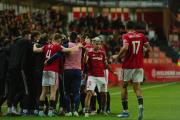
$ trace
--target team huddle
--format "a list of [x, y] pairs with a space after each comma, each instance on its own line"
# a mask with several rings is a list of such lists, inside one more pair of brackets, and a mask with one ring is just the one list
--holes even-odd
[[[27, 69], [31, 65], [29, 61], [33, 60], [28, 56], [34, 54], [35, 66], [34, 75], [36, 86], [36, 101], [34, 115], [39, 116], [57, 116], [61, 115], [68, 116], [79, 116], [79, 114], [84, 114], [84, 117], [89, 117], [89, 115], [93, 115], [100, 113], [106, 117], [110, 111], [110, 97], [107, 86], [108, 84], [108, 70], [116, 76], [119, 75], [113, 71], [108, 63], [104, 52], [101, 46], [102, 45], [102, 41], [100, 37], [91, 38], [89, 34], [81, 34], [79, 35], [73, 31], [69, 35], [67, 43], [63, 43], [65, 36], [58, 33], [55, 33], [53, 37], [52, 43], [49, 44], [47, 35], [45, 34], [41, 35], [41, 39], [35, 43], [30, 43], [29, 40], [31, 37], [31, 32], [27, 30], [23, 30], [21, 38], [16, 38], [12, 44], [4, 50], [9, 56], [9, 63], [8, 70], [10, 87], [8, 96], [7, 97], [8, 110], [6, 116], [21, 115], [16, 109], [12, 110], [12, 104], [17, 93], [18, 92], [22, 93], [22, 101], [20, 101], [21, 113], [22, 116], [29, 116], [29, 110], [28, 104], [29, 98], [26, 78], [32, 77]], [[143, 53], [152, 51], [147, 40], [143, 34], [134, 31], [134, 23], [131, 21], [127, 21], [126, 28], [127, 34], [123, 35], [123, 46], [118, 55], [113, 55], [112, 58], [116, 59], [125, 53], [125, 59], [122, 66], [121, 81], [121, 99], [124, 111], [118, 117], [122, 118], [125, 117], [129, 117], [127, 87], [130, 80], [133, 80], [133, 87], [137, 97], [139, 105], [139, 111], [138, 120], [142, 120], [144, 115], [143, 96], [140, 88], [140, 84], [143, 80]], [[59, 110], [57, 113], [56, 109], [58, 94], [60, 93], [59, 106]], [[96, 111], [96, 96], [98, 99], [99, 109]], [[81, 102], [82, 111], [78, 111]], [[50, 92], [48, 105], [47, 96]], [[46, 109], [44, 111], [44, 105], [46, 105]]]

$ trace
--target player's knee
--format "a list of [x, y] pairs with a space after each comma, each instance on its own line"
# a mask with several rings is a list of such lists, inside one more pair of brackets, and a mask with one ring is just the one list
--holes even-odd
[[90, 91], [87, 92], [87, 96], [88, 98], [92, 97], [92, 92]]
[[101, 97], [106, 98], [107, 96], [107, 92], [102, 92], [101, 95]]

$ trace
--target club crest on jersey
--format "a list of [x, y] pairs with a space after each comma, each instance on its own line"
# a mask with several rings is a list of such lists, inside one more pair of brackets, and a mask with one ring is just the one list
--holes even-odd
[[95, 54], [91, 55], [94, 56], [95, 56]]
[[127, 40], [125, 39], [123, 39], [123, 42], [127, 42]]

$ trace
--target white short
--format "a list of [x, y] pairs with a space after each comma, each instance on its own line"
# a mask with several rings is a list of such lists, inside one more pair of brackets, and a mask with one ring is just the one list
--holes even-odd
[[52, 85], [57, 86], [59, 85], [59, 74], [55, 72], [51, 71], [43, 71], [42, 84], [42, 86], [48, 86]]
[[105, 69], [104, 72], [105, 79], [107, 84], [108, 84], [108, 77], [109, 73], [108, 69]]
[[90, 90], [94, 90], [97, 84], [98, 90], [100, 92], [107, 92], [107, 83], [105, 79], [105, 77], [100, 77], [88, 76], [87, 85], [87, 91]]
[[143, 82], [143, 69], [141, 68], [137, 69], [122, 69], [121, 78], [122, 81], [128, 81], [132, 80], [134, 82]]

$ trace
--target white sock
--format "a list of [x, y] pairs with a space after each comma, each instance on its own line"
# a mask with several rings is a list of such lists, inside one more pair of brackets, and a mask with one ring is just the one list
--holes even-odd
[[43, 111], [39, 111], [39, 113], [43, 113]]
[[12, 111], [16, 110], [17, 108], [14, 106], [12, 106]]
[[34, 113], [38, 113], [38, 110], [34, 110]]
[[63, 111], [63, 107], [61, 107], [60, 106], [59, 111]]
[[23, 112], [26, 113], [29, 111], [27, 109], [23, 109]]
[[23, 108], [20, 108], [19, 111], [20, 114], [23, 110]]
[[54, 111], [50, 110], [49, 109], [49, 113], [52, 113]]
[[12, 113], [12, 108], [10, 107], [8, 107], [8, 112], [6, 113]]
[[130, 112], [128, 110], [128, 109], [123, 111], [126, 113]]
[[140, 103], [139, 108], [144, 106], [141, 104]]

